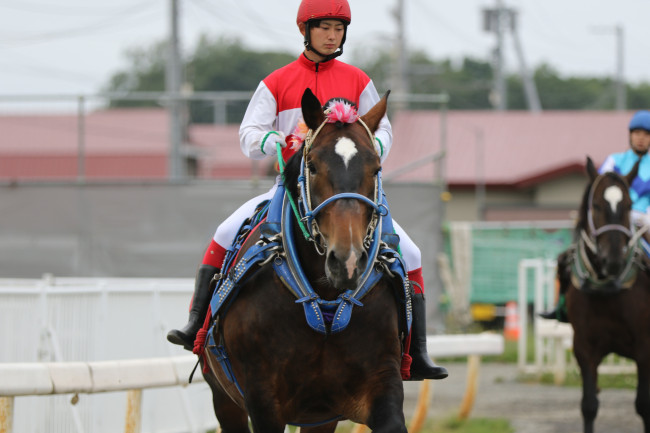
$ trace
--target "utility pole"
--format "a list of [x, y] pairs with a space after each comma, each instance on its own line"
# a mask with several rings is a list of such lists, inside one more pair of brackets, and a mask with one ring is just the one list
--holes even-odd
[[505, 33], [509, 31], [513, 39], [515, 50], [518, 58], [520, 73], [528, 106], [531, 112], [539, 112], [542, 108], [534, 80], [526, 64], [522, 45], [518, 34], [517, 23], [517, 13], [514, 9], [506, 8], [501, 0], [496, 0], [496, 8], [483, 9], [483, 23], [484, 31], [495, 34], [497, 43], [493, 51], [494, 81], [491, 98], [496, 109], [502, 111], [507, 109], [507, 93], [504, 49]]
[[523, 48], [519, 36], [517, 25], [517, 17], [516, 12], [512, 11], [510, 18], [510, 29], [513, 39], [515, 50], [518, 57], [520, 69], [520, 73], [522, 80], [525, 94], [529, 109], [532, 113], [537, 113], [541, 111], [541, 104], [535, 83], [531, 73], [527, 66], [524, 56]]
[[165, 78], [168, 107], [169, 121], [169, 141], [168, 174], [170, 180], [175, 181], [184, 180], [186, 173], [182, 152], [183, 135], [182, 116], [181, 86], [182, 78], [182, 64], [180, 50], [178, 22], [179, 22], [178, 0], [170, 0], [170, 30], [167, 51], [166, 73]]
[[507, 89], [505, 80], [504, 37], [504, 27], [506, 16], [506, 12], [502, 4], [501, 0], [496, 0], [496, 9], [483, 9], [483, 17], [484, 31], [494, 33], [496, 37], [496, 45], [493, 51], [493, 57], [494, 79], [491, 97], [493, 104], [497, 110], [502, 111], [507, 110]]
[[600, 26], [592, 28], [594, 33], [603, 34], [614, 34], [616, 37], [616, 69], [615, 84], [616, 82], [615, 92], [616, 96], [615, 101], [616, 111], [623, 111], [627, 109], [626, 84], [624, 76], [624, 29], [620, 24], [615, 26]]
[[622, 25], [616, 25], [617, 49], [617, 78], [616, 107], [617, 111], [623, 111], [627, 108], [626, 85], [624, 75], [624, 31]]
[[396, 111], [401, 111], [407, 107], [407, 101], [401, 98], [409, 92], [408, 75], [407, 69], [409, 62], [405, 36], [405, 4], [404, 0], [397, 0], [397, 4], [393, 12], [394, 17], [397, 25], [397, 36], [395, 46], [395, 52], [396, 66], [392, 71], [391, 87], [395, 94], [400, 96], [395, 99], [395, 107]]

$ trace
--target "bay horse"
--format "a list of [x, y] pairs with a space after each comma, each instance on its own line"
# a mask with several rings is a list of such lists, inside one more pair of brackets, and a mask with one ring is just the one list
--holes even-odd
[[[404, 338], [408, 333], [403, 324], [411, 321], [408, 281], [397, 277], [387, 267], [400, 261], [400, 256], [389, 258], [376, 250], [387, 246], [384, 241], [374, 242], [382, 224], [388, 223], [387, 207], [382, 203], [380, 158], [375, 150], [373, 134], [386, 111], [388, 93], [364, 116], [343, 121], [332, 119], [308, 88], [301, 100], [303, 119], [310, 130], [301, 151], [289, 160], [284, 170], [286, 194], [282, 208], [283, 221], [278, 224], [271, 222], [272, 208], [266, 221], [256, 228], [242, 246], [238, 263], [246, 262], [248, 254], [255, 248], [273, 251], [251, 274], [225, 295], [221, 310], [214, 316], [206, 346], [203, 373], [212, 391], [215, 414], [224, 433], [249, 432], [248, 417], [254, 432], [282, 433], [287, 425], [300, 425], [305, 432], [333, 433], [339, 420], [347, 419], [366, 425], [376, 432], [406, 432], [403, 410], [403, 387], [400, 370]], [[281, 262], [293, 253], [303, 270], [295, 279], [305, 292], [286, 283], [295, 277], [278, 271]], [[218, 290], [210, 309], [222, 301]], [[361, 286], [366, 287], [363, 299], [357, 296]], [[328, 316], [327, 306], [336, 306]], [[362, 280], [373, 281], [372, 288]], [[237, 265], [230, 274], [239, 272]]]
[[583, 197], [575, 232], [577, 243], [569, 256], [570, 276], [566, 272], [563, 278], [569, 282], [566, 294], [566, 302], [568, 318], [574, 330], [573, 349], [582, 377], [582, 397], [581, 408], [585, 433], [592, 433], [598, 409], [598, 366], [606, 355], [613, 353], [634, 360], [637, 366], [638, 379], [635, 404], [637, 413], [642, 418], [645, 432], [650, 433], [650, 280], [645, 256], [639, 244], [639, 239], [647, 228], [636, 230], [631, 222], [631, 200], [628, 187], [637, 174], [639, 162], [625, 177], [613, 172], [598, 174], [591, 159], [587, 157], [587, 170], [589, 181]]

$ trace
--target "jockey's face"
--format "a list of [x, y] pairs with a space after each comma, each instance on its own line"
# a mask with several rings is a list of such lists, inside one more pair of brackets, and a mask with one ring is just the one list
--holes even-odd
[[635, 129], [630, 132], [630, 144], [632, 148], [636, 153], [641, 155], [646, 153], [650, 147], [650, 132], [642, 129]]
[[[325, 56], [332, 54], [340, 47], [345, 31], [344, 23], [338, 20], [325, 19], [320, 21], [320, 25], [318, 27], [310, 26], [310, 32], [311, 44], [314, 49]], [[319, 61], [323, 59], [311, 51], [307, 51], [307, 56], [310, 60]]]

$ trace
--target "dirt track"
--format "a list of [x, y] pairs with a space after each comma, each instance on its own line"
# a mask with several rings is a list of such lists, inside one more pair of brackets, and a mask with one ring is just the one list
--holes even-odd
[[[509, 419], [516, 433], [582, 433], [582, 421], [580, 409], [581, 389], [533, 384], [524, 384], [516, 381], [516, 366], [511, 364], [493, 364], [481, 363], [478, 390], [471, 416], [478, 417]], [[605, 389], [599, 394], [600, 406], [595, 425], [596, 433], [626, 433], [643, 431], [643, 424], [634, 407], [635, 390]], [[465, 364], [446, 365], [451, 375], [445, 380], [432, 382], [428, 418], [437, 417], [444, 418], [457, 413], [465, 391], [467, 368]], [[419, 383], [405, 383], [405, 414], [408, 421], [412, 417], [419, 390]]]

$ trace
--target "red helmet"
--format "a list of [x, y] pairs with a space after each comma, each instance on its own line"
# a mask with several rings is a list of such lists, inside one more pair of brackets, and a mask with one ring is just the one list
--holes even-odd
[[304, 23], [314, 19], [336, 19], [341, 20], [348, 24], [351, 22], [351, 14], [350, 7], [347, 0], [302, 0], [297, 15], [297, 24]]

